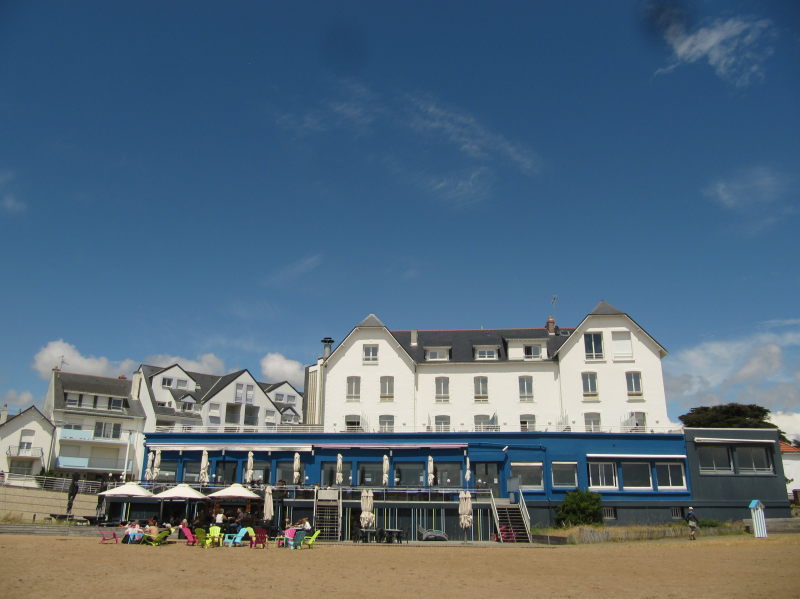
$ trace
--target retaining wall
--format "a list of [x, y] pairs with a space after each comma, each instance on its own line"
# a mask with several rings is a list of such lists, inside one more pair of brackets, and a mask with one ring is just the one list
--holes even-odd
[[[0, 520], [10, 520], [15, 521], [20, 517], [22, 522], [34, 522], [34, 514], [36, 523], [44, 522], [45, 518], [49, 518], [51, 513], [62, 514], [66, 513], [68, 495], [66, 492], [52, 491], [7, 485], [0, 485]], [[77, 519], [87, 515], [95, 516], [98, 496], [79, 493], [75, 499], [72, 512]]]

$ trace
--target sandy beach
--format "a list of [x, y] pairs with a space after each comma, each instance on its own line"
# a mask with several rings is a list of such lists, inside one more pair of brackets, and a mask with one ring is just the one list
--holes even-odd
[[725, 599], [777, 596], [793, 592], [797, 589], [796, 565], [800, 559], [800, 535], [777, 535], [758, 540], [744, 536], [700, 539], [694, 543], [678, 539], [648, 542], [549, 547], [543, 546], [444, 546], [320, 544], [312, 550], [256, 549], [245, 548], [197, 549], [181, 542], [158, 547], [99, 544], [96, 539], [36, 536], [2, 535], [0, 539], [0, 574], [4, 597], [137, 597], [158, 595], [177, 599], [207, 597], [258, 597], [275, 593], [309, 593], [313, 596], [344, 597], [360, 596], [401, 597], [436, 594], [439, 598], [505, 596], [579, 598], [682, 598], [688, 596]]

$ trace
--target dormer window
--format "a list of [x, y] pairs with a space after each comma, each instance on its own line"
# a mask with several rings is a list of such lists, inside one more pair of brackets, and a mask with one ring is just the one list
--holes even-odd
[[475, 350], [475, 360], [497, 360], [497, 348], [493, 347], [476, 347]]
[[449, 360], [449, 348], [429, 348], [425, 350], [425, 359], [428, 361], [445, 361]]
[[542, 355], [542, 345], [524, 345], [524, 358], [528, 360], [537, 359], [541, 359]]
[[378, 345], [369, 345], [365, 344], [363, 347], [363, 363], [378, 363]]
[[177, 388], [181, 389], [182, 388], [186, 388], [187, 384], [188, 381], [185, 379], [178, 379], [176, 384]]
[[122, 410], [124, 406], [124, 399], [111, 397], [109, 398], [109, 402], [108, 406], [110, 410]]
[[170, 377], [162, 377], [162, 387], [167, 388], [171, 388], [173, 385], [174, 379]]

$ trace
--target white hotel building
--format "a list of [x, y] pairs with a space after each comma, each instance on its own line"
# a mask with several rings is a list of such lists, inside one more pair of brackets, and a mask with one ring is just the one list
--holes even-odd
[[549, 431], [663, 431], [674, 428], [667, 416], [661, 361], [667, 351], [627, 314], [601, 301], [576, 328], [559, 328], [551, 317], [542, 329], [491, 329], [440, 331], [391, 331], [373, 314], [362, 320], [334, 350], [330, 338], [324, 339], [323, 357], [306, 369], [305, 398], [305, 424], [323, 426], [325, 432], [362, 431], [366, 432]]

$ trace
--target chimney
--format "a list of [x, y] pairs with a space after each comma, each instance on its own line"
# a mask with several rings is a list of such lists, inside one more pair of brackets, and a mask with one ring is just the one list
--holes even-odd
[[2, 424], [6, 422], [8, 418], [8, 406], [9, 405], [5, 404], [4, 405], [0, 411], [0, 424]]
[[331, 352], [331, 347], [334, 341], [331, 337], [326, 337], [321, 340], [323, 344], [323, 354], [322, 359], [326, 359], [330, 356]]
[[418, 344], [418, 331], [416, 330], [412, 330], [410, 334], [411, 335], [410, 339], [410, 343], [412, 347], [416, 347]]
[[552, 335], [551, 336], [556, 334], [556, 324], [554, 319], [552, 315], [548, 317], [545, 327], [548, 333], [548, 335]]

